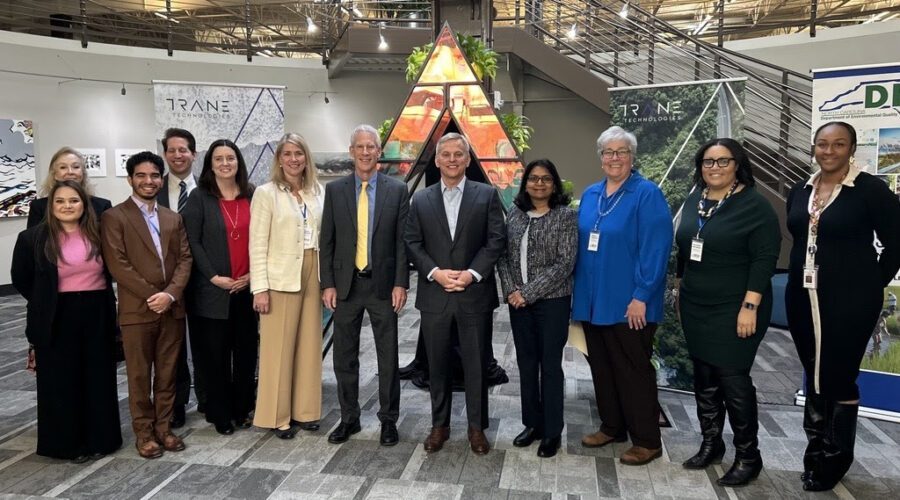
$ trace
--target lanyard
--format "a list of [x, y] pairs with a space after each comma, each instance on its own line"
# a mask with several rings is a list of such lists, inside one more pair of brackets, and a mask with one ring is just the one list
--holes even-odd
[[[633, 174], [633, 171], [613, 195], [612, 197], [604, 197], [602, 193], [605, 193], [605, 185], [598, 198], [597, 207], [597, 218], [595, 222], [593, 230], [598, 231], [603, 218], [613, 212], [618, 205], [624, 195], [624, 186], [630, 179]], [[606, 200], [605, 205], [609, 205], [611, 199], [614, 199], [612, 206], [605, 210], [604, 207], [604, 200]]]
[[305, 223], [306, 220], [307, 222], [308, 214], [308, 209], [306, 204], [304, 200], [299, 206], [301, 215]]
[[729, 190], [722, 199], [717, 202], [714, 206], [707, 208], [703, 205], [709, 201], [708, 198], [709, 187], [704, 188], [702, 195], [698, 203], [698, 230], [695, 238], [699, 239], [702, 230], [705, 225], [719, 210], [723, 206], [727, 199], [733, 195], [738, 186], [738, 182], [736, 179]]

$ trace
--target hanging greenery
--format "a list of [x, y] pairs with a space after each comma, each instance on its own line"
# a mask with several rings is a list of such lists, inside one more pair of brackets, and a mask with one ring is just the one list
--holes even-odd
[[511, 140], [513, 141], [521, 153], [531, 148], [529, 142], [533, 134], [534, 130], [531, 126], [527, 125], [527, 117], [513, 113], [502, 114], [500, 118]]
[[[491, 78], [496, 77], [497, 65], [497, 53], [490, 49], [479, 39], [471, 35], [456, 33], [457, 42], [472, 66], [477, 78], [482, 81], [486, 75]], [[433, 42], [420, 47], [415, 47], [407, 59], [406, 80], [410, 83], [415, 81], [422, 66], [434, 47]]]
[[393, 117], [388, 119], [384, 120], [377, 130], [379, 135], [380, 140], [383, 144], [387, 139], [387, 135], [393, 125], [394, 121]]

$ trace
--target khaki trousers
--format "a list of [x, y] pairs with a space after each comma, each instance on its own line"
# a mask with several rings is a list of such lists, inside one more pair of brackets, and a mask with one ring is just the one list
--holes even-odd
[[260, 342], [259, 375], [254, 425], [263, 428], [275, 428], [287, 426], [291, 419], [302, 422], [318, 421], [321, 417], [322, 373], [322, 304], [318, 278], [318, 253], [314, 250], [306, 250], [303, 258], [302, 275], [302, 289], [298, 292], [269, 291], [270, 300], [269, 313], [260, 315]]

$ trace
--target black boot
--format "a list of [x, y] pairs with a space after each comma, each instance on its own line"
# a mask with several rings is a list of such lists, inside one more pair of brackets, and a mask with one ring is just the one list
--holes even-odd
[[830, 402], [827, 423], [827, 432], [825, 436], [822, 454], [819, 460], [819, 466], [815, 470], [810, 478], [804, 481], [803, 488], [807, 491], [822, 491], [831, 490], [845, 475], [853, 463], [858, 411], [858, 405]]
[[763, 466], [762, 460], [758, 447], [758, 413], [756, 392], [749, 374], [742, 374], [722, 377], [720, 382], [724, 395], [725, 404], [732, 429], [734, 433], [735, 459], [733, 465], [717, 483], [723, 486], [742, 486], [747, 484], [758, 476]]
[[827, 423], [827, 400], [813, 391], [807, 390], [804, 411], [803, 427], [808, 439], [808, 443], [803, 457], [804, 469], [800, 479], [804, 482], [811, 479], [819, 465], [823, 452]]
[[695, 398], [697, 405], [697, 414], [701, 429], [702, 437], [702, 442], [698, 452], [682, 464], [685, 469], [702, 469], [712, 464], [720, 464], [725, 451], [725, 445], [722, 437], [725, 415], [725, 408], [714, 367], [698, 360], [694, 360], [694, 384]]

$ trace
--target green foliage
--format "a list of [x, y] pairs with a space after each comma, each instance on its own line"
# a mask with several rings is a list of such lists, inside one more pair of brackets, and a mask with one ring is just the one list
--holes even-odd
[[862, 369], [879, 371], [900, 374], [900, 342], [893, 341], [885, 352], [874, 355], [867, 354], [863, 359], [861, 366]]
[[513, 113], [501, 115], [500, 119], [510, 138], [513, 141], [521, 153], [531, 148], [529, 142], [532, 136], [534, 130], [531, 126], [527, 125], [527, 117]]
[[[467, 34], [456, 33], [457, 41], [464, 54], [472, 66], [477, 78], [482, 81], [486, 75], [491, 78], [496, 77], [497, 65], [497, 53], [487, 47], [481, 40]], [[434, 47], [433, 42], [420, 47], [415, 47], [407, 59], [406, 80], [410, 84], [415, 81], [423, 64]]]
[[[667, 305], [664, 309], [664, 317], [657, 330], [654, 341], [655, 355], [654, 364], [658, 366], [666, 380], [661, 384], [672, 388], [693, 391], [693, 366], [682, 329], [673, 307], [669, 306], [670, 301], [666, 300]], [[674, 286], [673, 276], [669, 275], [666, 289], [671, 290]], [[670, 255], [669, 269], [674, 269], [674, 261], [675, 251]], [[670, 293], [666, 291], [666, 298], [669, 299]]]
[[388, 119], [384, 120], [377, 130], [379, 135], [380, 140], [383, 144], [387, 139], [387, 135], [393, 125], [394, 121], [393, 117]]
[[885, 324], [888, 331], [891, 335], [900, 335], [900, 324], [896, 316], [890, 316], [886, 319]]

